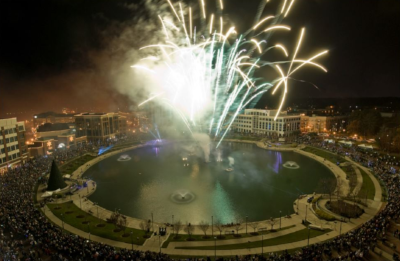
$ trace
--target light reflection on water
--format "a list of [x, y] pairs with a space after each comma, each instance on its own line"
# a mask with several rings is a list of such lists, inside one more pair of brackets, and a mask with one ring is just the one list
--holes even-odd
[[[173, 214], [176, 221], [197, 223], [202, 220], [210, 222], [213, 215], [214, 221], [219, 220], [224, 223], [235, 222], [246, 216], [251, 220], [261, 220], [273, 216], [278, 217], [281, 210], [284, 214], [293, 213], [293, 203], [300, 191], [306, 193], [313, 193], [320, 178], [332, 175], [328, 169], [321, 164], [301, 155], [291, 152], [271, 152], [256, 147], [251, 144], [243, 144], [227, 143], [218, 153], [212, 152], [211, 162], [205, 163], [201, 153], [190, 144], [171, 144], [158, 147], [146, 147], [126, 152], [133, 160], [121, 163], [116, 160], [121, 155], [116, 155], [106, 159], [90, 168], [85, 175], [93, 178], [98, 184], [97, 191], [89, 198], [104, 207], [112, 210], [118, 208], [124, 214], [148, 220], [154, 213], [154, 221], [161, 222], [170, 222]], [[188, 204], [179, 204], [171, 200], [171, 195], [178, 190], [187, 190], [196, 197]], [[301, 165], [300, 169], [289, 169], [282, 167], [282, 162], [295, 161]], [[228, 156], [234, 159], [233, 171], [227, 172], [229, 165]], [[223, 162], [217, 162], [218, 157], [222, 158]], [[186, 162], [190, 166], [183, 166]]]

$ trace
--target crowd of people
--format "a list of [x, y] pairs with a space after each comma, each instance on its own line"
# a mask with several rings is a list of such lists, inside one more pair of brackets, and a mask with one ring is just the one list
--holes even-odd
[[[80, 261], [93, 260], [175, 260], [164, 254], [153, 252], [147, 252], [125, 249], [117, 249], [108, 245], [88, 240], [79, 236], [65, 233], [46, 218], [35, 203], [36, 192], [34, 190], [36, 183], [41, 180], [43, 173], [48, 173], [52, 160], [62, 163], [88, 152], [96, 152], [100, 146], [106, 146], [110, 144], [95, 144], [89, 143], [74, 149], [57, 151], [48, 156], [40, 157], [14, 169], [10, 169], [4, 174], [0, 176], [0, 261], [17, 260], [33, 261], [38, 260], [54, 260], [59, 261], [76, 260]], [[301, 260], [362, 260], [372, 252], [379, 241], [386, 242], [388, 230], [394, 221], [399, 221], [400, 209], [400, 180], [398, 172], [399, 162], [386, 156], [361, 151], [355, 148], [328, 144], [316, 139], [308, 139], [303, 142], [314, 146], [323, 148], [338, 154], [347, 156], [372, 170], [386, 186], [388, 195], [386, 207], [372, 219], [358, 228], [329, 241], [305, 247], [293, 253], [286, 251], [278, 253], [269, 253], [264, 255], [248, 256], [229, 258], [224, 260], [276, 260], [280, 261]], [[394, 239], [399, 240], [398, 231], [394, 233]], [[117, 143], [126, 142], [126, 140], [111, 141]], [[212, 260], [209, 256], [199, 260]]]

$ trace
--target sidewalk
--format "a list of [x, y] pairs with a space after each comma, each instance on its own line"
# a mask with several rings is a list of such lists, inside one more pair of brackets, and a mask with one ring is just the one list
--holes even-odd
[[[215, 250], [198, 250], [176, 249], [177, 247], [216, 246], [234, 244], [258, 241], [289, 234], [305, 228], [301, 223], [305, 219], [315, 225], [333, 230], [316, 238], [310, 238], [309, 243], [312, 244], [330, 239], [339, 235], [340, 231], [340, 222], [335, 221], [331, 222], [318, 219], [311, 209], [311, 204], [307, 204], [307, 197], [295, 201], [293, 205], [294, 209], [298, 214], [291, 215], [291, 218], [281, 217], [281, 228], [296, 225], [291, 228], [262, 236], [257, 236], [225, 240], [209, 241], [177, 242], [170, 242], [167, 248], [160, 248], [163, 242], [168, 239], [169, 234], [163, 237], [153, 236], [144, 242], [143, 246], [133, 245], [133, 248], [145, 251], [163, 252], [172, 255], [179, 255], [214, 256]], [[72, 200], [75, 205], [101, 219], [106, 220], [111, 215], [112, 211], [103, 208], [84, 198], [94, 192], [96, 188], [96, 184], [90, 181], [87, 188], [83, 188], [64, 199], [57, 199], [54, 203], [60, 203]], [[382, 205], [380, 201], [382, 192], [379, 182], [368, 170], [366, 171], [373, 181], [375, 186], [375, 201], [368, 200], [369, 206], [361, 217], [346, 223], [341, 223], [341, 234], [345, 233], [361, 225], [369, 220], [378, 212]], [[273, 246], [245, 249], [223, 250], [216, 250], [217, 256], [236, 255], [241, 255], [272, 252], [302, 247], [308, 244], [308, 240], [301, 240], [301, 241]], [[330, 169], [336, 176], [344, 180], [344, 188], [340, 189], [343, 194], [347, 195], [349, 189], [349, 185], [344, 172], [337, 166], [313, 154], [302, 151], [297, 148], [285, 148], [285, 150], [291, 150], [319, 161]], [[87, 168], [105, 158], [142, 145], [126, 148], [96, 158], [74, 172], [73, 175], [77, 178], [81, 176]], [[108, 244], [114, 247], [132, 249], [132, 244], [125, 243], [111, 240], [92, 235], [90, 235], [90, 240]], [[64, 225], [65, 229], [72, 233], [76, 234], [85, 238], [89, 238], [89, 234], [65, 223]], [[45, 215], [53, 222], [61, 227], [63, 222], [59, 219], [45, 206]], [[127, 217], [127, 227], [140, 229], [140, 225], [141, 219]], [[259, 222], [259, 228], [264, 227], [270, 229], [267, 219]], [[194, 226], [193, 234], [204, 234], [198, 226]], [[164, 224], [154, 222], [154, 226], [164, 226]], [[248, 222], [248, 232], [253, 231]], [[348, 160], [359, 167], [363, 167], [352, 161]], [[279, 228], [279, 220], [274, 227]], [[206, 234], [211, 235], [211, 228]], [[226, 228], [226, 230], [232, 230], [232, 228]], [[214, 232], [214, 236], [220, 233]], [[171, 227], [167, 230], [171, 231]]]

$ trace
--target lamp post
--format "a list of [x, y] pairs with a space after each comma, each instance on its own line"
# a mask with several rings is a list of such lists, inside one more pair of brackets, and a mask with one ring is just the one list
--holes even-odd
[[310, 228], [308, 226], [308, 239], [307, 248], [309, 246], [309, 242], [310, 232]]
[[98, 203], [95, 203], [97, 208], [97, 218], [99, 219], [98, 205]]
[[161, 253], [161, 249], [160, 236], [161, 236], [160, 233], [160, 228], [157, 224], [158, 229], [158, 233], [159, 243], [159, 253]]
[[131, 238], [131, 242], [132, 252], [133, 250], [133, 231], [130, 232]]
[[174, 223], [174, 215], [172, 215], [172, 226]]
[[64, 217], [62, 213], [61, 215], [62, 221], [62, 225], [63, 231], [64, 233]]
[[215, 259], [214, 260], [216, 261], [216, 237], [214, 237], [215, 247]]
[[247, 233], [247, 224], [248, 216], [246, 216], [246, 235]]
[[280, 228], [278, 229], [281, 229], [281, 217], [282, 211], [280, 211]]
[[306, 224], [307, 220], [307, 214], [308, 206], [306, 203], [306, 208], [305, 221], [304, 221]]
[[152, 228], [153, 233], [154, 233], [154, 229], [153, 216], [153, 212], [151, 212], [151, 216]]
[[90, 234], [91, 236], [90, 227], [90, 222], [88, 222], [88, 232], [89, 230], [88, 236], [90, 242]]
[[342, 225], [343, 218], [341, 218], [340, 221], [340, 231], [339, 235], [341, 235]]
[[263, 256], [263, 233], [261, 233], [262, 235], [262, 242], [261, 240], [262, 246], [262, 258]]
[[213, 225], [213, 215], [212, 217], [212, 223], [211, 227], [212, 231], [212, 238], [213, 236], [213, 228], [214, 230]]

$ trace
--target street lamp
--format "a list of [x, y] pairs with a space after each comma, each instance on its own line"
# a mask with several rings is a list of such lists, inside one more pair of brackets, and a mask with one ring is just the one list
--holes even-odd
[[247, 233], [247, 224], [248, 216], [246, 216], [246, 235]]
[[215, 259], [214, 260], [216, 261], [216, 237], [214, 237], [215, 247]]
[[281, 217], [282, 211], [280, 211], [280, 228], [278, 229], [281, 229]]
[[91, 236], [90, 227], [90, 222], [88, 222], [88, 229], [89, 233], [88, 236], [90, 242], [90, 234]]
[[61, 212], [62, 223], [62, 227], [64, 232], [64, 217], [62, 213]]
[[309, 242], [310, 232], [310, 227], [308, 227], [308, 239], [307, 248], [309, 246]]
[[154, 233], [154, 229], [153, 216], [153, 212], [151, 212], [151, 216], [152, 228], [153, 233]]
[[159, 253], [161, 253], [161, 249], [160, 236], [161, 236], [160, 232], [160, 228], [157, 224], [158, 230], [159, 244]]
[[131, 238], [131, 242], [132, 250], [133, 252], [133, 231], [130, 232]]
[[340, 218], [340, 231], [339, 235], [341, 235], [342, 225], [343, 218]]
[[97, 218], [99, 219], [98, 205], [98, 203], [95, 203], [95, 204], [97, 208]]
[[262, 242], [261, 240], [262, 246], [262, 258], [263, 256], [263, 233], [261, 231], [262, 237]]
[[212, 232], [212, 237], [213, 235], [213, 228], [214, 230], [213, 225], [213, 215], [212, 217], [212, 224], [211, 228]]
[[306, 209], [305, 220], [305, 224], [307, 221], [307, 216], [308, 204], [306, 204]]
[[172, 226], [174, 223], [174, 215], [172, 215]]

